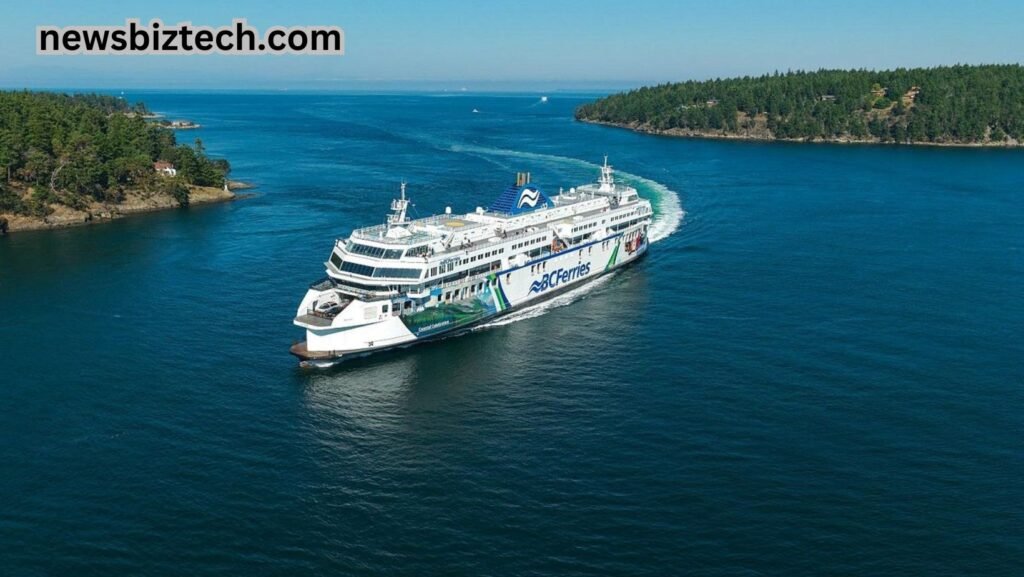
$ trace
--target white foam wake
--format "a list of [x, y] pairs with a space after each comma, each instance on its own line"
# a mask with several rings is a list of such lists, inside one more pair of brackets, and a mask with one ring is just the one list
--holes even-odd
[[678, 194], [671, 190], [666, 186], [658, 182], [639, 176], [619, 171], [618, 174], [622, 175], [635, 187], [639, 185], [654, 193], [652, 201], [655, 214], [648, 232], [650, 242], [654, 243], [664, 239], [676, 232], [682, 224], [685, 214]]

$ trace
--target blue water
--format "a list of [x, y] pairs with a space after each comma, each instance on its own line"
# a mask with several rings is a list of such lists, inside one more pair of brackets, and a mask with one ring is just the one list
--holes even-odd
[[[180, 138], [202, 137], [210, 153], [231, 158], [235, 177], [257, 185], [254, 197], [228, 204], [139, 216], [100, 226], [8, 236], [0, 240], [0, 571], [9, 575], [785, 575], [1024, 575], [1024, 156], [1021, 151], [738, 143], [659, 138], [572, 122], [570, 113], [584, 97], [494, 95], [128, 94], [205, 127]], [[380, 219], [404, 178], [420, 215], [487, 204], [519, 169], [550, 190], [592, 180], [604, 153], [659, 205], [658, 237], [647, 258], [592, 288], [465, 336], [381, 355], [323, 372], [302, 372], [286, 350], [302, 333], [289, 323], [307, 283], [319, 277], [333, 238]]]

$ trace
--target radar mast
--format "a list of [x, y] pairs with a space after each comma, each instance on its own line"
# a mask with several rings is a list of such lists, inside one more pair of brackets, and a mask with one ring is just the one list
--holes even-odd
[[407, 216], [407, 212], [409, 201], [406, 197], [406, 182], [402, 181], [400, 189], [400, 198], [392, 200], [391, 205], [392, 214], [387, 215], [388, 230], [387, 228], [386, 236], [390, 238], [395, 238], [409, 236], [410, 232], [406, 228], [409, 223]]
[[614, 190], [614, 180], [612, 167], [608, 163], [608, 156], [604, 155], [604, 163], [601, 169], [601, 175], [598, 182], [600, 186], [599, 189], [602, 192], [610, 192]]

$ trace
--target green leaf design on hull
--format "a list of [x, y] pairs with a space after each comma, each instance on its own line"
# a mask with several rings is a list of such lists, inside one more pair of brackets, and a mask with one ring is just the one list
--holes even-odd
[[612, 253], [606, 266], [605, 271], [610, 270], [614, 266], [616, 262], [619, 249], [621, 242], [617, 241]]

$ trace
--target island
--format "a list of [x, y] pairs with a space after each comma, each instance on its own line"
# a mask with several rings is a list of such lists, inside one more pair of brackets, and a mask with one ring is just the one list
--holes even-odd
[[578, 107], [574, 116], [580, 121], [616, 126], [642, 132], [673, 136], [765, 140], [916, 144], [959, 146], [1021, 146], [1024, 142], [1024, 67], [1017, 65], [958, 65], [929, 68], [899, 69], [887, 71], [851, 70], [794, 71], [753, 77], [671, 83], [615, 94]]
[[147, 121], [152, 116], [142, 103], [130, 104], [123, 99], [104, 95], [17, 91], [2, 91], [0, 95], [0, 232], [59, 227], [101, 222], [134, 213], [236, 199], [233, 189], [241, 186], [226, 180], [231, 168], [227, 160], [208, 158], [202, 140], [196, 139], [193, 145], [179, 144], [172, 130]]

